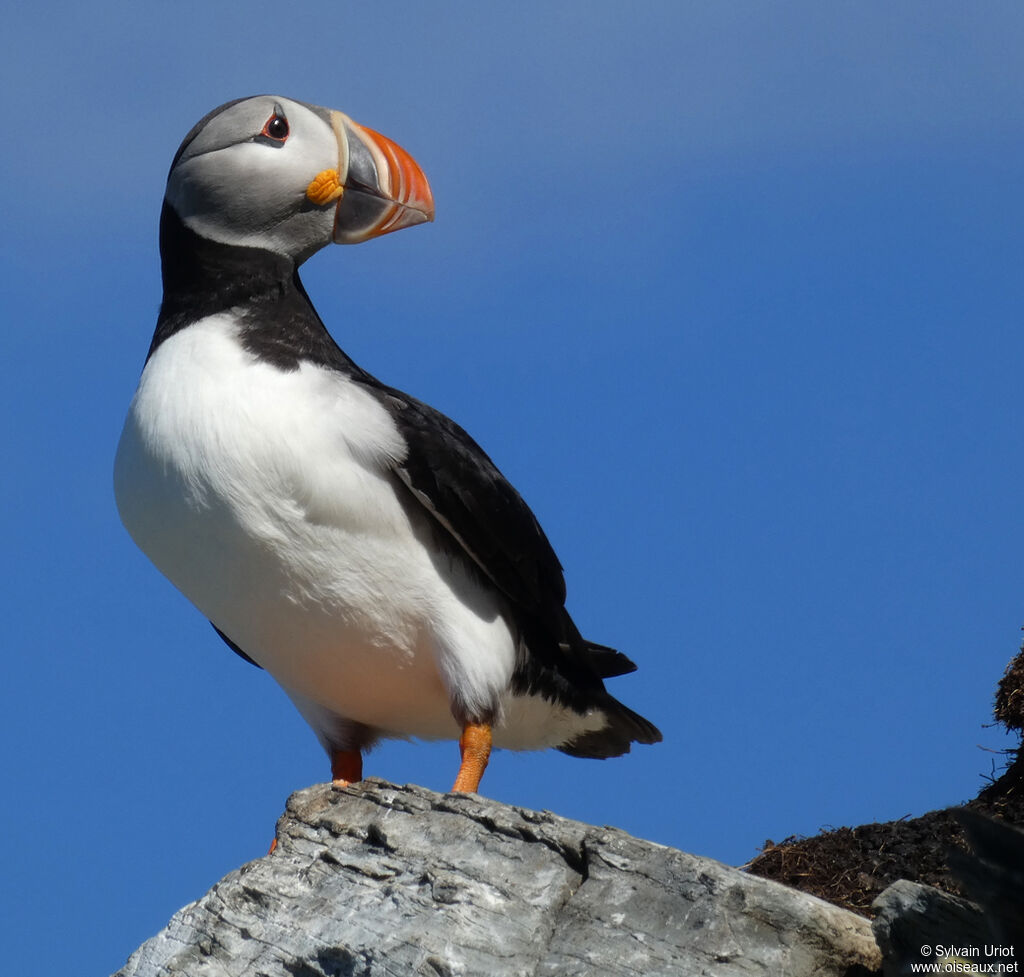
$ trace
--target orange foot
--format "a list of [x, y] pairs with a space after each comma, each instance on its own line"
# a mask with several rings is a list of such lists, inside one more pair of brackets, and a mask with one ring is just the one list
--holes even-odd
[[492, 730], [490, 724], [465, 723], [459, 743], [461, 756], [460, 769], [452, 789], [455, 792], [477, 792], [482, 777], [488, 762], [492, 744]]
[[361, 750], [332, 750], [330, 754], [332, 779], [335, 786], [344, 787], [362, 779], [362, 761]]

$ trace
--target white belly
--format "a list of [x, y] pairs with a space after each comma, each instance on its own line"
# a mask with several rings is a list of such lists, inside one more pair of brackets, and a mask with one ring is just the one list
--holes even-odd
[[470, 711], [491, 709], [506, 692], [514, 664], [514, 642], [497, 597], [434, 543], [431, 521], [396, 492], [390, 465], [401, 458], [405, 446], [386, 410], [370, 395], [334, 372], [307, 364], [290, 373], [253, 359], [236, 341], [231, 316], [219, 314], [187, 328], [162, 343], [146, 366], [124, 428], [115, 463], [115, 491], [122, 520], [139, 546], [200, 611], [295, 695], [390, 735], [458, 736], [450, 705], [455, 690]]

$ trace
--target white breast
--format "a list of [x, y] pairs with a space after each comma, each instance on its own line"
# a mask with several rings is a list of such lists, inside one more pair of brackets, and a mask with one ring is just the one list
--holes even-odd
[[241, 347], [231, 314], [220, 314], [188, 327], [163, 342], [148, 362], [129, 412], [115, 463], [115, 492], [122, 520], [139, 546], [199, 609], [290, 691], [340, 715], [394, 734], [436, 737], [459, 735], [448, 706], [454, 689], [470, 709], [488, 709], [507, 689], [514, 661], [513, 640], [496, 596], [435, 544], [429, 517], [397, 490], [391, 468], [406, 448], [388, 412], [370, 394], [338, 373], [305, 363], [289, 372], [259, 361]]

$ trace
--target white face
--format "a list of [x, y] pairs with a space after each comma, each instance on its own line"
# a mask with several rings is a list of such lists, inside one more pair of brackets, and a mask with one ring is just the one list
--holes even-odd
[[321, 171], [339, 168], [339, 144], [329, 119], [303, 104], [278, 96], [257, 96], [233, 104], [210, 119], [185, 148], [169, 175], [165, 198], [188, 227], [204, 237], [226, 244], [262, 248], [290, 256], [300, 263], [331, 240], [335, 208], [316, 206], [305, 196], [308, 185]]

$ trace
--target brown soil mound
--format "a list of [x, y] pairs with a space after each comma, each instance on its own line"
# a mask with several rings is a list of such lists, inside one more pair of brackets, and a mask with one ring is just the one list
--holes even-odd
[[[790, 838], [778, 844], [767, 842], [761, 854], [745, 867], [751, 873], [787, 884], [863, 915], [871, 915], [871, 902], [891, 883], [904, 878], [961, 894], [945, 862], [949, 848], [966, 848], [963, 831], [955, 817], [956, 806], [915, 817], [884, 823], [839, 828], [808, 838]], [[1024, 748], [1019, 746], [1004, 774], [964, 806], [1024, 827]], [[1008, 729], [1024, 732], [1024, 649], [1009, 666], [996, 692], [996, 719]]]

